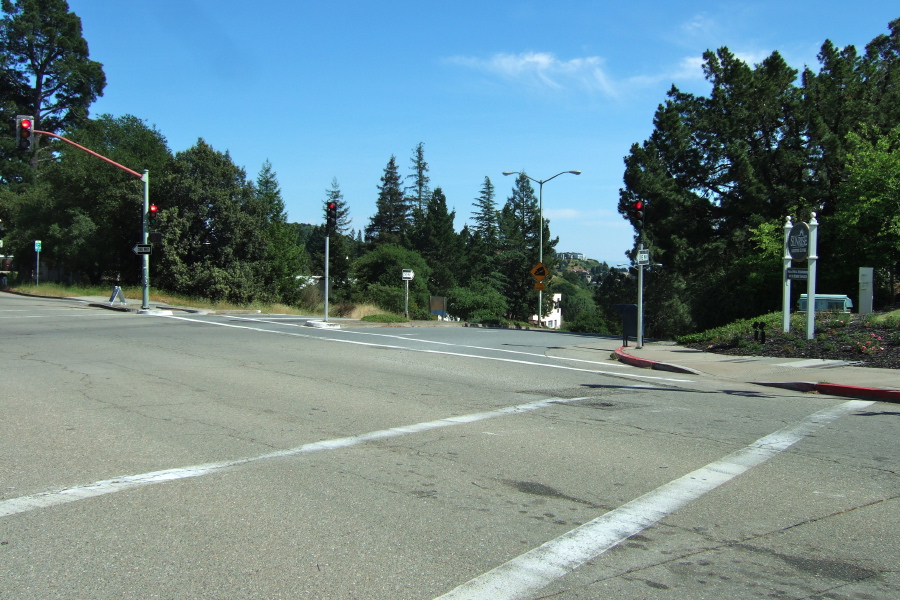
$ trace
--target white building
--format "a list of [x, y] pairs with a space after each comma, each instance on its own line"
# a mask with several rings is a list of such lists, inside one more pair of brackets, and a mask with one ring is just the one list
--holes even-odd
[[[553, 296], [553, 304], [550, 312], [541, 318], [541, 326], [550, 329], [560, 329], [562, 324], [561, 301], [562, 294], [556, 292]], [[537, 324], [538, 322], [538, 318], [536, 314], [531, 317], [531, 322]]]

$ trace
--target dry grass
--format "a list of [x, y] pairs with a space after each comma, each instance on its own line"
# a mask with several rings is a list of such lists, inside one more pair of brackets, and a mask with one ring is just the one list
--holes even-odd
[[[252, 303], [244, 305], [183, 296], [159, 290], [150, 289], [150, 302], [176, 306], [207, 309], [215, 311], [258, 311], [268, 314], [276, 314], [320, 316], [324, 315], [324, 303], [318, 302], [315, 306], [297, 307], [281, 304]], [[113, 290], [110, 286], [70, 286], [53, 283], [43, 283], [37, 286], [30, 284], [23, 284], [15, 286], [14, 290], [19, 292], [44, 296], [65, 297], [73, 297], [96, 296], [108, 298]], [[385, 311], [372, 304], [362, 304], [358, 305], [341, 305], [342, 309], [349, 308], [346, 313], [339, 316], [355, 319], [360, 319], [366, 316], [385, 313]], [[142, 297], [141, 287], [123, 287], [124, 296], [131, 301], [140, 301]], [[333, 303], [329, 307], [330, 316], [335, 316], [339, 307]]]
[[363, 304], [361, 305], [355, 305], [348, 315], [349, 318], [356, 319], [361, 319], [364, 317], [379, 314], [383, 314], [385, 311], [372, 304]]

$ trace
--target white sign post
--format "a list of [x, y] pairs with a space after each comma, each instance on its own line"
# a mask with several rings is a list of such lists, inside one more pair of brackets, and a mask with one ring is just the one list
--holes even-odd
[[789, 238], [792, 228], [791, 216], [788, 216], [784, 226], [784, 245], [783, 268], [783, 333], [788, 333], [790, 330], [790, 319], [791, 279], [787, 277], [787, 273], [792, 264], [791, 260], [792, 258], [789, 249]]
[[[793, 224], [789, 215], [784, 226], [783, 287], [783, 332], [787, 334], [790, 330], [790, 312], [791, 280], [796, 279], [807, 279], [807, 316], [806, 331], [808, 341], [815, 338], [815, 297], [817, 253], [817, 235], [818, 223], [814, 211], [809, 223], [801, 223]], [[792, 260], [808, 261], [808, 269], [792, 268]]]
[[814, 211], [809, 224], [808, 267], [807, 294], [807, 340], [812, 340], [815, 336], [816, 279], [817, 258], [817, 236], [818, 222]]
[[409, 296], [409, 281], [414, 278], [414, 272], [410, 269], [403, 269], [401, 274], [402, 278], [405, 282], [405, 317], [409, 320], [408, 300]]

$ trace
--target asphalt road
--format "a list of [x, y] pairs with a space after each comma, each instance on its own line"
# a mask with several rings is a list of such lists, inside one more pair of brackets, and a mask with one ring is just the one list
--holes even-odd
[[900, 544], [895, 533], [900, 517], [896, 405], [746, 387], [613, 364], [592, 337], [556, 333], [459, 328], [381, 328], [326, 330], [304, 327], [302, 320], [273, 316], [134, 315], [89, 307], [76, 301], [0, 296], [0, 599], [74, 598], [389, 599], [900, 598]]

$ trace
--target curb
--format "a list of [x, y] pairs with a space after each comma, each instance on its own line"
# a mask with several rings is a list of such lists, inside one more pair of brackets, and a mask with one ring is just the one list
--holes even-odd
[[838, 384], [803, 382], [756, 382], [757, 385], [787, 389], [804, 392], [816, 392], [836, 396], [872, 399], [888, 402], [900, 402], [900, 390], [880, 388], [873, 388]]
[[[802, 392], [813, 392], [837, 396], [867, 399], [874, 399], [887, 402], [900, 402], [900, 389], [873, 388], [840, 384], [803, 382], [748, 382], [753, 384]], [[626, 353], [624, 346], [615, 350], [612, 357], [624, 363], [637, 367], [699, 375], [703, 375], [702, 372], [685, 367], [637, 357]]]
[[673, 364], [661, 362], [643, 358], [636, 357], [626, 353], [623, 346], [614, 351], [613, 357], [619, 361], [636, 367], [643, 368], [680, 373], [698, 375], [703, 375], [703, 373], [697, 370]]

